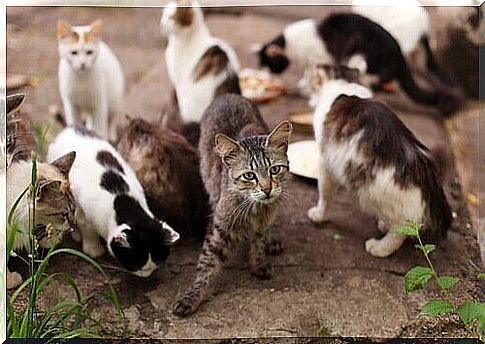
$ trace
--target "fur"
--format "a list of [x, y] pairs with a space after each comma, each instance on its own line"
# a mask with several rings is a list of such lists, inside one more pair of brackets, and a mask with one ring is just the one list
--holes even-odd
[[69, 177], [73, 194], [79, 206], [79, 210], [76, 214], [78, 225], [82, 234], [82, 247], [84, 252], [95, 258], [101, 256], [105, 250], [99, 238], [104, 239], [110, 252], [121, 264], [127, 270], [141, 277], [147, 277], [156, 269], [157, 265], [168, 257], [169, 247], [179, 238], [179, 234], [164, 222], [157, 220], [149, 209], [143, 190], [134, 172], [118, 152], [106, 141], [84, 130], [68, 127], [61, 132], [49, 147], [47, 158], [52, 160], [70, 150], [75, 150], [77, 154], [76, 160], [70, 172]]
[[240, 67], [235, 51], [225, 42], [212, 36], [204, 21], [202, 10], [196, 0], [192, 0], [187, 3], [181, 4], [189, 7], [179, 7], [176, 2], [169, 3], [163, 11], [160, 23], [162, 34], [168, 37], [168, 43], [165, 53], [165, 60], [171, 82], [175, 88], [181, 117], [186, 122], [199, 122], [203, 113], [216, 96], [225, 93], [236, 93], [240, 94], [239, 83], [237, 75]]
[[435, 159], [425, 146], [420, 142], [415, 137], [388, 107], [372, 100], [370, 91], [360, 85], [343, 80], [330, 80], [322, 88], [320, 101], [314, 113], [314, 129], [317, 142], [320, 148], [318, 188], [319, 192], [318, 204], [308, 211], [309, 218], [315, 222], [322, 222], [329, 219], [329, 210], [337, 185], [343, 185], [355, 193], [363, 210], [376, 216], [390, 227], [389, 232], [380, 240], [372, 238], [366, 241], [366, 249], [372, 256], [387, 257], [400, 247], [406, 238], [391, 231], [404, 225], [406, 220], [411, 219], [424, 224], [426, 229], [435, 234], [437, 238], [444, 237], [451, 223], [451, 211], [443, 191], [440, 175]]
[[101, 39], [101, 21], [98, 20], [88, 26], [71, 26], [61, 19], [58, 23], [59, 57], [59, 88], [64, 110], [65, 121], [67, 125], [72, 126], [78, 124], [84, 124], [87, 128], [92, 130], [105, 139], [116, 140], [115, 122], [122, 110], [124, 86], [124, 78], [120, 63], [108, 46]]
[[[201, 136], [199, 147], [201, 158], [201, 172], [204, 184], [208, 192], [213, 210], [212, 222], [199, 257], [193, 282], [174, 308], [174, 315], [186, 316], [195, 312], [206, 297], [211, 282], [221, 269], [239, 242], [247, 238], [250, 243], [249, 261], [251, 273], [259, 279], [267, 279], [271, 277], [271, 266], [266, 257], [266, 251], [270, 243], [270, 227], [275, 217], [281, 201], [284, 197], [288, 178], [288, 159], [286, 154], [291, 127], [290, 123], [286, 121], [278, 125], [270, 134], [257, 109], [250, 101], [238, 95], [224, 95], [215, 99], [204, 115], [201, 122]], [[281, 253], [281, 243], [271, 247], [279, 247]]]

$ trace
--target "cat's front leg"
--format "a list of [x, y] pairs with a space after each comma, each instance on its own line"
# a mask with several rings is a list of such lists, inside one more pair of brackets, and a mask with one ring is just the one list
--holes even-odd
[[266, 252], [267, 244], [268, 242], [266, 234], [258, 232], [253, 232], [250, 238], [250, 247], [249, 258], [251, 274], [259, 279], [264, 280], [272, 278], [272, 268], [271, 264], [267, 261]]
[[108, 107], [106, 101], [101, 101], [97, 106], [92, 118], [93, 122], [94, 130], [104, 139], [109, 140], [109, 130]]
[[94, 231], [87, 229], [82, 228], [82, 244], [83, 252], [94, 258], [97, 258], [101, 256], [105, 253], [105, 248], [101, 242], [98, 234]]
[[173, 314], [183, 317], [190, 315], [196, 311], [204, 300], [208, 291], [212, 279], [221, 269], [224, 263], [227, 259], [231, 248], [235, 243], [235, 239], [229, 235], [224, 235], [220, 233], [217, 227], [214, 227], [211, 235], [206, 238], [203, 245], [202, 251], [199, 257], [194, 280], [190, 288], [186, 291], [184, 295], [175, 305], [173, 310]]
[[78, 112], [77, 108], [73, 105], [71, 101], [67, 99], [63, 99], [62, 102], [63, 102], [64, 112], [64, 117], [66, 125], [67, 126], [74, 126], [76, 123], [76, 119], [78, 116]]
[[308, 210], [308, 216], [312, 222], [317, 223], [321, 223], [329, 220], [328, 213], [329, 208], [331, 205], [336, 186], [335, 182], [329, 171], [323, 166], [322, 162], [320, 162], [320, 173], [318, 177], [318, 187], [319, 197], [317, 205], [313, 207]]
[[365, 243], [366, 251], [375, 257], [387, 257], [398, 249], [402, 245], [406, 238], [402, 236], [389, 231], [383, 238], [379, 239], [372, 238], [367, 240]]
[[7, 267], [7, 289], [12, 289], [18, 287], [22, 282], [22, 276], [17, 272], [11, 272]]

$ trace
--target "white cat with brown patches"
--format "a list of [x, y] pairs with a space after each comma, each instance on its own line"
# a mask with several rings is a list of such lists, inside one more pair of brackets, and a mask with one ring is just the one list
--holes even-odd
[[95, 131], [101, 136], [106, 139], [114, 140], [116, 135], [114, 123], [116, 118], [120, 113], [122, 109], [124, 86], [124, 79], [120, 63], [108, 46], [101, 39], [102, 21], [98, 20], [87, 26], [72, 26], [64, 20], [59, 20], [57, 33], [59, 44], [59, 83], [60, 93], [64, 109], [65, 121], [67, 125], [84, 124], [87, 128]]
[[318, 187], [319, 195], [318, 204], [307, 211], [311, 221], [319, 223], [329, 220], [329, 212], [337, 186], [342, 185], [355, 194], [363, 210], [375, 216], [386, 224], [389, 230], [382, 239], [370, 239], [365, 242], [366, 251], [377, 257], [387, 257], [399, 248], [406, 239], [392, 231], [404, 225], [406, 220], [412, 219], [424, 224], [426, 230], [440, 238], [444, 236], [451, 223], [451, 211], [443, 191], [440, 175], [436, 161], [430, 152], [412, 133], [388, 107], [371, 99], [372, 94], [368, 89], [356, 83], [347, 81], [354, 72], [345, 67], [334, 67], [324, 66], [322, 71], [326, 76], [333, 75], [343, 79], [326, 79], [321, 90], [319, 102], [314, 113], [314, 126], [315, 136], [320, 149]]
[[233, 49], [224, 41], [211, 35], [205, 22], [201, 8], [196, 0], [171, 2], [164, 8], [160, 24], [162, 34], [169, 40], [165, 52], [165, 60], [170, 78], [175, 90], [181, 117], [184, 122], [199, 122], [205, 110], [216, 96], [227, 93], [233, 93], [240, 94], [239, 82], [237, 74], [240, 68], [237, 57]]

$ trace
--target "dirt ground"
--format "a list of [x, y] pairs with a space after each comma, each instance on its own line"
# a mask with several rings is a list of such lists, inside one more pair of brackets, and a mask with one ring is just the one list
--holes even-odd
[[[101, 301], [92, 311], [102, 321], [110, 337], [165, 338], [285, 337], [300, 336], [353, 336], [377, 338], [427, 336], [450, 337], [467, 335], [455, 318], [437, 320], [419, 316], [419, 310], [429, 298], [437, 296], [435, 288], [406, 296], [403, 286], [403, 276], [410, 267], [426, 264], [410, 241], [388, 259], [373, 258], [364, 251], [364, 240], [379, 235], [374, 219], [362, 213], [354, 200], [345, 190], [340, 190], [328, 224], [316, 226], [309, 221], [305, 211], [317, 201], [316, 182], [295, 176], [290, 185], [291, 200], [282, 208], [274, 226], [285, 246], [284, 254], [272, 259], [275, 268], [274, 277], [267, 281], [256, 280], [249, 274], [245, 247], [241, 248], [217, 279], [211, 296], [193, 316], [181, 320], [170, 313], [174, 304], [191, 282], [200, 245], [196, 240], [186, 239], [176, 246], [166, 265], [147, 279], [141, 279], [116, 269], [114, 261], [107, 256], [100, 259], [119, 295], [127, 317], [126, 323], [115, 317], [109, 304]], [[170, 85], [162, 54], [159, 30], [160, 8], [78, 8], [74, 7], [22, 8], [8, 7], [7, 12], [7, 65], [9, 73], [22, 73], [31, 76], [32, 85], [21, 90], [27, 93], [25, 109], [36, 123], [46, 125], [50, 119], [50, 105], [61, 105], [58, 89], [56, 23], [61, 17], [75, 24], [85, 24], [99, 17], [104, 21], [104, 39], [122, 62], [126, 82], [125, 113], [154, 120], [170, 96]], [[483, 297], [477, 279], [480, 261], [475, 229], [467, 227], [478, 213], [478, 206], [471, 210], [472, 218], [451, 176], [446, 190], [457, 216], [454, 226], [432, 257], [440, 273], [459, 277], [462, 281], [451, 294], [456, 302], [471, 298]], [[243, 66], [257, 67], [257, 59], [250, 51], [250, 43], [267, 41], [298, 16], [298, 8], [273, 14], [267, 7], [263, 12], [251, 9], [226, 12], [214, 11], [206, 16], [212, 33], [228, 41], [235, 49]], [[450, 133], [432, 110], [414, 105], [401, 93], [379, 96], [397, 110], [401, 118], [427, 146], [449, 145]], [[463, 142], [465, 151], [471, 151], [472, 168], [466, 172], [471, 181], [463, 187], [478, 196], [478, 131], [479, 103], [471, 100], [456, 121], [463, 127], [457, 135]], [[51, 262], [52, 271], [65, 271], [74, 276], [84, 292], [106, 289], [106, 280], [91, 267], [72, 257], [59, 257]], [[305, 100], [291, 92], [287, 96], [259, 107], [270, 128], [294, 111], [309, 109]], [[295, 85], [300, 72], [291, 68], [282, 78], [289, 84]], [[310, 139], [309, 134], [295, 133], [293, 140]], [[329, 9], [315, 7], [313, 12], [317, 17]], [[66, 240], [66, 245], [78, 246]]]

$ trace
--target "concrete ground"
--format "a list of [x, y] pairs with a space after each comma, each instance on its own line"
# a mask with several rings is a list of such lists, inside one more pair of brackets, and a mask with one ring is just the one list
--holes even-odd
[[[189, 238], [176, 247], [165, 266], [148, 279], [141, 279], [120, 271], [107, 255], [100, 260], [118, 292], [127, 317], [125, 323], [115, 317], [110, 305], [101, 300], [90, 311], [102, 321], [109, 337], [123, 336], [142, 338], [197, 338], [310, 336], [415, 337], [448, 337], [468, 335], [456, 318], [431, 319], [420, 316], [419, 311], [426, 301], [438, 295], [435, 288], [408, 295], [404, 294], [403, 275], [414, 266], [426, 263], [410, 241], [388, 259], [372, 258], [364, 249], [365, 240], [379, 235], [374, 219], [362, 213], [356, 203], [346, 191], [340, 190], [328, 224], [317, 226], [308, 221], [305, 211], [317, 201], [316, 182], [295, 176], [290, 185], [291, 198], [281, 210], [275, 225], [286, 248], [283, 254], [272, 259], [275, 269], [273, 280], [258, 281], [249, 275], [245, 246], [241, 248], [215, 282], [212, 295], [194, 316], [183, 319], [173, 316], [171, 310], [176, 300], [190, 284], [200, 246], [198, 242]], [[27, 93], [25, 109], [36, 123], [48, 125], [51, 105], [60, 106], [57, 75], [56, 21], [62, 17], [74, 24], [88, 23], [99, 17], [104, 21], [104, 39], [122, 62], [126, 80], [125, 113], [154, 120], [170, 96], [170, 84], [163, 59], [158, 26], [161, 10], [157, 8], [100, 8], [84, 7], [14, 8], [7, 8], [7, 64], [9, 73], [22, 73], [31, 76], [31, 85], [21, 90]], [[457, 276], [462, 280], [452, 293], [453, 300], [457, 302], [482, 296], [476, 276], [480, 269], [479, 251], [476, 241], [476, 230], [466, 224], [474, 222], [460, 193], [459, 181], [478, 180], [478, 166], [460, 160], [455, 163], [467, 172], [460, 172], [461, 180], [451, 174], [446, 189], [457, 217], [448, 237], [431, 256], [439, 273]], [[478, 159], [478, 102], [470, 102], [456, 120], [456, 129], [453, 136], [432, 110], [414, 105], [401, 93], [377, 96], [392, 105], [409, 128], [428, 146], [456, 144], [454, 140], [461, 140], [465, 151]], [[250, 51], [250, 43], [266, 41], [276, 35], [294, 17], [287, 10], [276, 14], [266, 8], [261, 13], [254, 9], [223, 12], [215, 11], [207, 15], [207, 21], [212, 33], [224, 39], [234, 47], [243, 66], [257, 67], [257, 59]], [[51, 271], [65, 271], [73, 275], [84, 293], [106, 290], [106, 280], [91, 267], [72, 257], [59, 257], [51, 262]], [[305, 100], [292, 93], [259, 108], [270, 127], [295, 111], [304, 111], [309, 108]], [[292, 69], [282, 77], [290, 85], [295, 85], [300, 72]], [[466, 192], [478, 195], [478, 183], [465, 182]], [[295, 133], [293, 140], [310, 139], [309, 134]], [[314, 12], [317, 17], [329, 9], [314, 6]], [[293, 8], [295, 18], [300, 17], [297, 7]], [[66, 245], [78, 246], [66, 240]]]

